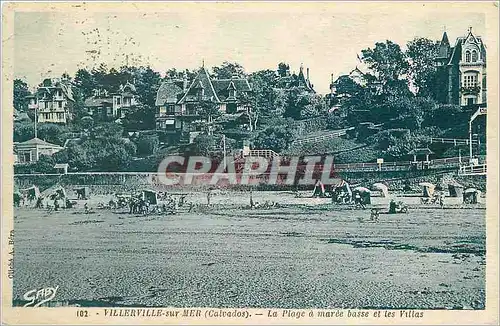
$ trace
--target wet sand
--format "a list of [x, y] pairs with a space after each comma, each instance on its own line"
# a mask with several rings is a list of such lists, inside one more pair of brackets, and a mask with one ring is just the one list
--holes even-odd
[[[22, 295], [29, 290], [52, 286], [59, 286], [55, 300], [86, 306], [116, 305], [155, 306], [318, 308], [485, 309], [485, 209], [443, 209], [431, 207], [410, 210], [408, 214], [380, 215], [380, 222], [369, 221], [370, 210], [339, 209], [321, 198], [312, 206], [310, 199], [294, 198], [291, 193], [281, 197], [292, 202], [284, 208], [250, 210], [231, 208], [239, 197], [220, 194], [213, 198], [214, 207], [172, 215], [135, 216], [123, 211], [96, 210], [95, 214], [84, 214], [82, 203], [75, 209], [52, 212], [23, 208], [15, 209], [14, 304], [22, 304]], [[274, 200], [271, 194], [255, 194], [257, 201]], [[385, 206], [386, 199], [375, 198], [374, 205]], [[91, 202], [100, 201], [96, 196]], [[225, 208], [217, 205], [228, 204]]]

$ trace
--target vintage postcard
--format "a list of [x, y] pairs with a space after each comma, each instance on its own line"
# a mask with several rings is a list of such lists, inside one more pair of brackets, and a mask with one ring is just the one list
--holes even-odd
[[2, 322], [7, 325], [40, 324], [447, 324], [498, 325], [498, 75], [499, 2], [12, 2], [2, 3]]

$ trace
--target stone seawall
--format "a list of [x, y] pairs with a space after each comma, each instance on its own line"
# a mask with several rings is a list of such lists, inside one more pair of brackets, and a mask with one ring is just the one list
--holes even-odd
[[[297, 186], [280, 184], [272, 185], [266, 184], [265, 180], [260, 180], [260, 183], [253, 185], [220, 185], [214, 186], [199, 180], [198, 184], [167, 186], [151, 182], [157, 174], [154, 173], [72, 173], [64, 175], [46, 174], [14, 175], [14, 183], [17, 188], [26, 188], [32, 185], [38, 186], [42, 191], [58, 183], [69, 190], [84, 186], [89, 187], [91, 191], [96, 193], [125, 192], [134, 191], [141, 188], [151, 188], [164, 191], [206, 190], [210, 188], [219, 187], [228, 188], [236, 190], [292, 190], [296, 189], [303, 190], [313, 189], [314, 185], [301, 185]], [[486, 176], [458, 176], [456, 170], [445, 169], [447, 170], [389, 171], [340, 172], [337, 176], [352, 184], [360, 184], [369, 188], [374, 182], [385, 182], [391, 190], [402, 190], [405, 184], [409, 184], [413, 188], [418, 189], [418, 182], [430, 182], [435, 184], [453, 179], [467, 187], [475, 187], [483, 191], [486, 191]]]

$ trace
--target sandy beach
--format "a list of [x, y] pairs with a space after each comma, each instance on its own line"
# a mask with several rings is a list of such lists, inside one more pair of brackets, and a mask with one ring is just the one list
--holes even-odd
[[[370, 211], [335, 206], [326, 199], [297, 198], [291, 193], [261, 193], [253, 194], [257, 202], [282, 198], [285, 207], [277, 209], [244, 209], [238, 206], [248, 201], [248, 194], [215, 194], [211, 207], [199, 206], [190, 213], [185, 211], [174, 215], [158, 215], [142, 216], [128, 214], [128, 210], [95, 210], [95, 214], [84, 214], [82, 200], [76, 208], [54, 212], [23, 207], [15, 209], [14, 305], [23, 305], [22, 294], [33, 289], [59, 286], [55, 301], [84, 306], [122, 306], [330, 308], [485, 309], [485, 209], [453, 206], [452, 200], [447, 200], [449, 208], [429, 207], [413, 208], [406, 214], [381, 214], [378, 222], [370, 222]], [[372, 206], [386, 208], [387, 198], [374, 197]], [[188, 194], [187, 198], [193, 202], [204, 203], [203, 194]], [[419, 197], [405, 199], [411, 205], [418, 206]], [[97, 196], [88, 201], [93, 205], [106, 198]]]

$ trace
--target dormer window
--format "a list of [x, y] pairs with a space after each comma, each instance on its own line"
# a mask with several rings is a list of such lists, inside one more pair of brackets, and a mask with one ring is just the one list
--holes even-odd
[[470, 51], [466, 51], [465, 57], [465, 61], [468, 63], [469, 62], [471, 62], [471, 53]]
[[478, 60], [478, 52], [475, 50], [473, 50], [472, 53], [472, 62], [477, 62]]
[[234, 89], [230, 89], [229, 92], [229, 97], [234, 98], [236, 97], [236, 90]]

